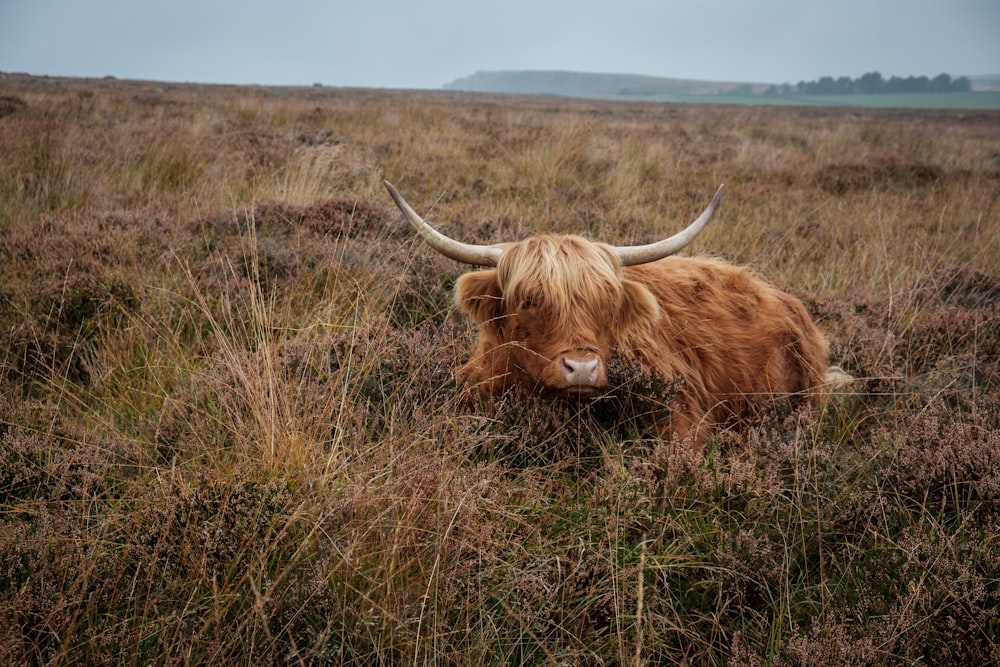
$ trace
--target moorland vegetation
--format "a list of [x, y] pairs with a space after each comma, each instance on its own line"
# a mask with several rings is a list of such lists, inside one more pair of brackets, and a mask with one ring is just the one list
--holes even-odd
[[[7, 75], [0, 88], [0, 664], [426, 664], [951, 665], [1000, 663], [1000, 117], [999, 113], [677, 105], [411, 92], [178, 85], [128, 81], [50, 79]], [[450, 288], [464, 269], [417, 242], [380, 184], [386, 177], [451, 237], [483, 243], [548, 231], [573, 232], [615, 243], [646, 242], [672, 233], [697, 215], [720, 182], [728, 192], [716, 219], [691, 249], [746, 264], [801, 299], [830, 338], [834, 359], [860, 381], [823, 411], [774, 409], [742, 432], [717, 434], [702, 461], [649, 432], [650, 415], [669, 408], [671, 382], [618, 367], [616, 391], [590, 404], [543, 402], [515, 392], [484, 405], [460, 401], [454, 378], [474, 333], [451, 303]]]

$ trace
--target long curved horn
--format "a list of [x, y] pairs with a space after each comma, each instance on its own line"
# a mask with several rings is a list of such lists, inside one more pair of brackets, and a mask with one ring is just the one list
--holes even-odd
[[670, 237], [648, 245], [624, 247], [613, 247], [614, 252], [623, 266], [632, 266], [652, 262], [676, 253], [692, 242], [708, 223], [713, 215], [721, 200], [724, 185], [720, 185], [716, 193], [708, 206], [695, 221], [685, 229]]
[[382, 181], [396, 204], [410, 223], [424, 240], [433, 248], [450, 259], [473, 265], [491, 267], [496, 267], [502, 254], [502, 249], [493, 246], [487, 246], [467, 244], [454, 240], [440, 233], [423, 220], [407, 203], [392, 184], [387, 181]]

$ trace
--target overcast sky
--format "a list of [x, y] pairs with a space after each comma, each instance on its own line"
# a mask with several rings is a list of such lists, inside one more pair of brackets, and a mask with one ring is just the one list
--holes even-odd
[[879, 72], [886, 76], [1000, 74], [1000, 0], [511, 0], [484, 2], [465, 0], [382, 1], [377, 0], [0, 0], [0, 71], [53, 75], [246, 84], [435, 88], [479, 70], [527, 69], [625, 73], [709, 80], [778, 83]]

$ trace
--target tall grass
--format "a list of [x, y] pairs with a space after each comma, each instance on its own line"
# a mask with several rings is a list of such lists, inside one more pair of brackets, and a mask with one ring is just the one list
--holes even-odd
[[[805, 665], [988, 664], [1000, 660], [997, 526], [1000, 514], [1000, 222], [998, 218], [1000, 127], [993, 113], [730, 108], [318, 89], [257, 89], [5, 77], [0, 84], [0, 322], [0, 662], [7, 664], [666, 664]], [[484, 405], [463, 398], [452, 376], [467, 354], [473, 331], [451, 306], [450, 289], [462, 268], [425, 250], [403, 227], [379, 183], [384, 176], [451, 235], [481, 243], [547, 230], [582, 232], [613, 243], [651, 240], [692, 220], [720, 181], [728, 185], [721, 217], [698, 241], [698, 249], [748, 264], [800, 297], [830, 336], [835, 360], [860, 379], [859, 390], [819, 412], [771, 411], [742, 433], [720, 433], [703, 460], [654, 437], [648, 425], [674, 388], [624, 365], [611, 369], [620, 389], [594, 404], [549, 403], [515, 392]]]

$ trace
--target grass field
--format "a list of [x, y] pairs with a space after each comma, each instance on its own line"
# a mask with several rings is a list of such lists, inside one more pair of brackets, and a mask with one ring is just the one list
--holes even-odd
[[[703, 106], [338, 89], [271, 89], [5, 76], [0, 85], [0, 664], [387, 664], [986, 665], [1000, 659], [1000, 112]], [[380, 184], [392, 180], [415, 207], [454, 238], [486, 243], [555, 229], [617, 243], [646, 242], [677, 230], [701, 211], [720, 182], [728, 188], [723, 207], [692, 249], [745, 264], [801, 298], [830, 339], [834, 360], [859, 379], [859, 388], [820, 412], [774, 410], [740, 434], [721, 432], [702, 461], [653, 436], [641, 407], [658, 396], [649, 387], [586, 405], [549, 403], [515, 393], [483, 406], [460, 402], [453, 374], [471, 347], [473, 330], [451, 305], [450, 289], [463, 269], [417, 242]]]
[[701, 95], [673, 96], [663, 101], [691, 103], [715, 103], [741, 105], [803, 106], [916, 109], [953, 109], [957, 111], [966, 110], [1000, 110], [1000, 93], [992, 92], [970, 92], [968, 93], [918, 93], [827, 95], [754, 96], [744, 95]]

